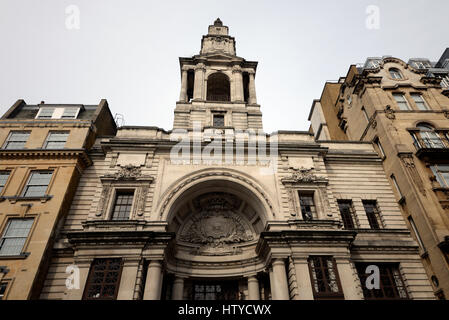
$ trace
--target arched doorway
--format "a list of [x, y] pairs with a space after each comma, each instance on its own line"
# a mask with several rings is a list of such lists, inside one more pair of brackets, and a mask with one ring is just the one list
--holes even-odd
[[218, 72], [212, 74], [208, 77], [207, 84], [207, 101], [230, 101], [230, 82], [227, 76], [223, 73]]
[[[250, 273], [253, 277], [251, 281], [258, 281], [259, 287], [257, 294], [263, 298], [270, 298], [269, 282], [268, 277], [265, 273], [266, 266], [264, 261], [257, 256], [256, 249], [260, 233], [264, 230], [267, 218], [264, 206], [256, 195], [240, 184], [227, 180], [210, 180], [195, 185], [183, 192], [173, 204], [168, 215], [168, 230], [176, 234], [176, 238], [166, 257], [167, 280], [165, 285], [166, 291], [161, 294], [168, 299], [173, 296], [184, 299], [201, 300], [236, 300], [248, 298], [248, 277]], [[175, 290], [182, 291], [176, 294]]]

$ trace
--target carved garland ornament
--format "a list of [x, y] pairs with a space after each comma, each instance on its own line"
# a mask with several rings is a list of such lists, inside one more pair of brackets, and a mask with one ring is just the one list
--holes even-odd
[[291, 175], [281, 179], [282, 183], [310, 183], [315, 182], [319, 180], [325, 180], [325, 178], [323, 177], [318, 176], [312, 173], [313, 169], [314, 168], [309, 168], [309, 169], [302, 167], [298, 169], [293, 168], [292, 171], [293, 171]]

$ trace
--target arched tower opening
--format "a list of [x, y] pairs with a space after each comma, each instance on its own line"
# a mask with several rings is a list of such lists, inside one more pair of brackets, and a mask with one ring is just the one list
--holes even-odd
[[212, 74], [208, 77], [207, 84], [207, 101], [230, 101], [230, 82], [228, 77], [223, 73], [218, 72]]

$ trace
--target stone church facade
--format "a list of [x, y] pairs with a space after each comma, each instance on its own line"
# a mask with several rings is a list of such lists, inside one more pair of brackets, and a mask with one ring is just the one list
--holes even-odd
[[[284, 131], [268, 134], [262, 132], [262, 114], [256, 98], [255, 81], [257, 63], [236, 56], [235, 40], [218, 18], [203, 37], [200, 55], [180, 59], [182, 85], [180, 99], [176, 104], [173, 130], [169, 131], [155, 127], [122, 126], [115, 136], [99, 137], [88, 154], [93, 163], [83, 173], [70, 209], [59, 231], [40, 299], [195, 299], [278, 299], [434, 299], [433, 292], [420, 258], [418, 246], [406, 226], [377, 152], [369, 142], [340, 142], [316, 141], [310, 132]], [[380, 273], [380, 289], [370, 290], [366, 284], [373, 268]]]

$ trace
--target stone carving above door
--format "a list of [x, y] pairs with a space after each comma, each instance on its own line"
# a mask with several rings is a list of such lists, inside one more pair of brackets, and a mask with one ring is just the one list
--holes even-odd
[[194, 245], [196, 248], [190, 253], [202, 255], [224, 255], [235, 254], [242, 251], [235, 246], [254, 239], [254, 233], [248, 221], [237, 212], [242, 201], [233, 195], [225, 193], [211, 193], [199, 197], [193, 200], [193, 205], [197, 212], [193, 214], [185, 224], [180, 233], [178, 240]]

